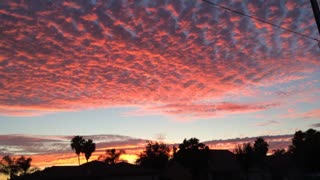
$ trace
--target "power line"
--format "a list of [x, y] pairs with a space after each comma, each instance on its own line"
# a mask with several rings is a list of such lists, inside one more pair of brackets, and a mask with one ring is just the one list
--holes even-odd
[[300, 33], [280, 26], [269, 22], [258, 18], [241, 12], [237, 11], [221, 5], [210, 1], [208, 0], [201, 0], [203, 1], [210, 4], [215, 6], [232, 12], [246, 17], [251, 18], [255, 20], [278, 28], [295, 34], [301, 36], [318, 42], [319, 44], [320, 42], [320, 40], [316, 38]]

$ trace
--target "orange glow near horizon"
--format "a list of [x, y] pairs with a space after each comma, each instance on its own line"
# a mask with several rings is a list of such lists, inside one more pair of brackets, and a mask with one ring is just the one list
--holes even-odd
[[[71, 166], [78, 165], [78, 158], [75, 153], [66, 153], [62, 154], [52, 154], [34, 155], [30, 156], [32, 159], [32, 166], [37, 167], [41, 169], [48, 167], [55, 166]], [[130, 163], [134, 164], [139, 155], [136, 154], [124, 154], [120, 156], [120, 160]], [[93, 153], [89, 160], [89, 162], [91, 161], [98, 160], [98, 157], [104, 153], [98, 152], [94, 152], [96, 153]], [[80, 157], [80, 164], [82, 164], [86, 162], [86, 160], [83, 154], [81, 154]]]
[[[75, 153], [67, 153], [65, 154], [58, 154], [38, 155], [34, 155], [30, 156], [32, 159], [32, 165], [33, 167], [37, 167], [41, 169], [43, 169], [47, 167], [56, 166], [73, 166], [78, 165], [78, 158]], [[135, 154], [125, 154], [120, 156], [120, 160], [130, 163], [134, 164], [138, 156]], [[98, 158], [100, 154], [96, 153], [95, 153], [90, 157], [89, 162], [91, 161], [98, 160]], [[82, 154], [80, 157], [80, 164], [84, 164], [86, 161], [85, 157]]]
[[[31, 155], [32, 161], [32, 166], [37, 167], [41, 169], [48, 167], [55, 166], [71, 166], [78, 165], [78, 158], [75, 153], [70, 151], [66, 153], [57, 153], [45, 154]], [[120, 155], [120, 160], [133, 164], [135, 163], [139, 155], [144, 149], [140, 144], [136, 146], [130, 145], [119, 146], [115, 149], [120, 149], [125, 150], [125, 154]], [[233, 151], [237, 145], [249, 142], [253, 144], [254, 138], [249, 138], [251, 139], [233, 140], [235, 141], [229, 140], [214, 142], [206, 142], [210, 149], [224, 149], [233, 152]], [[270, 155], [274, 149], [286, 148], [291, 141], [291, 137], [280, 137], [271, 139], [266, 138], [266, 141], [270, 144], [268, 155]], [[105, 149], [112, 149], [109, 147], [107, 148], [98, 148], [92, 155], [89, 160], [90, 161], [98, 160], [99, 156], [105, 154]], [[80, 165], [87, 161], [82, 153], [80, 156]], [[168, 146], [172, 146], [169, 143]]]

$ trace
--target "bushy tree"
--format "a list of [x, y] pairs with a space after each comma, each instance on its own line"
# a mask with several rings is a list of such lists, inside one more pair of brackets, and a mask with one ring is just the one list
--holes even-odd
[[169, 160], [169, 157], [170, 149], [166, 144], [157, 142], [147, 141], [147, 144], [144, 151], [139, 155], [139, 157], [136, 162], [139, 165], [143, 167], [158, 169], [162, 169], [165, 168]]
[[286, 150], [282, 148], [283, 149], [277, 149], [273, 150], [273, 152], [272, 156], [278, 157], [283, 156], [286, 154]]
[[206, 145], [202, 143], [199, 142], [199, 139], [195, 138], [191, 138], [189, 139], [184, 139], [182, 143], [180, 144], [179, 145], [179, 151], [192, 150], [198, 150], [205, 149], [206, 147]]
[[259, 137], [254, 141], [254, 143], [252, 147], [251, 143], [245, 143], [241, 145], [236, 146], [234, 152], [238, 161], [246, 172], [247, 174], [249, 169], [249, 168], [255, 165], [256, 166], [264, 166], [265, 159], [267, 155], [269, 145], [268, 144], [263, 138]]
[[295, 132], [294, 136], [292, 140], [292, 144], [289, 148], [289, 152], [293, 157], [296, 163], [299, 167], [303, 168], [308, 171], [320, 171], [320, 132], [313, 129], [308, 130], [304, 132], [300, 131]]
[[254, 150], [251, 144], [252, 143], [245, 143], [241, 145], [239, 145], [237, 146], [234, 151], [235, 154], [237, 159], [247, 173], [248, 171], [248, 170], [254, 163]]
[[3, 157], [0, 163], [0, 173], [1, 173], [5, 175], [9, 176], [10, 180], [11, 179], [18, 175], [19, 171], [19, 167], [18, 166], [15, 162], [15, 158], [12, 158], [8, 155], [7, 155]]
[[9, 155], [5, 155], [0, 162], [0, 173], [9, 176], [10, 179], [12, 179], [17, 176], [24, 175], [30, 173], [31, 173], [37, 169], [35, 168], [30, 168], [32, 159], [30, 158], [26, 158], [23, 156], [20, 157], [16, 159], [17, 158], [10, 157]]
[[258, 162], [259, 163], [264, 161], [267, 154], [269, 145], [268, 144], [263, 138], [259, 137], [255, 140], [253, 147], [256, 162]]
[[105, 153], [105, 155], [100, 155], [98, 159], [106, 163], [107, 164], [114, 164], [118, 163], [121, 155], [125, 153], [125, 151], [124, 150], [108, 149], [107, 149]]
[[192, 138], [188, 139], [184, 139], [184, 140], [180, 145], [179, 143], [178, 149], [176, 149], [173, 156], [173, 160], [177, 162], [186, 168], [189, 169], [192, 174], [194, 180], [195, 179], [199, 178], [199, 173], [200, 175], [201, 171], [206, 170], [208, 166], [208, 157], [209, 147], [204, 144], [199, 142], [199, 139], [195, 138]]
[[16, 163], [20, 170], [23, 175], [28, 173], [30, 169], [31, 165], [32, 158], [28, 157], [30, 158], [27, 158], [23, 156], [19, 157], [16, 161]]

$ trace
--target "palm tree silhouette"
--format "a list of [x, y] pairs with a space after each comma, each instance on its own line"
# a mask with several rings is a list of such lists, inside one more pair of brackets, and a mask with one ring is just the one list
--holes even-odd
[[82, 136], [76, 136], [72, 138], [71, 142], [71, 146], [72, 150], [75, 150], [75, 154], [76, 153], [78, 157], [78, 162], [80, 166], [80, 154], [83, 148], [84, 142], [85, 144], [85, 141]]
[[92, 154], [95, 150], [96, 146], [91, 139], [88, 139], [88, 140], [84, 142], [83, 146], [82, 151], [85, 155], [85, 157], [88, 163], [88, 160]]

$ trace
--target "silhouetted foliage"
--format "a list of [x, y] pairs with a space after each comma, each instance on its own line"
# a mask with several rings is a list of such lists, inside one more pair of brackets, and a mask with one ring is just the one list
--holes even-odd
[[292, 154], [295, 161], [298, 166], [308, 171], [320, 171], [320, 132], [313, 129], [310, 129], [305, 132], [299, 131], [295, 132], [294, 136], [292, 140], [292, 144], [289, 148], [289, 152]]
[[11, 179], [18, 176], [28, 174], [28, 173], [32, 173], [36, 168], [30, 168], [32, 159], [30, 158], [26, 158], [23, 156], [19, 157], [18, 159], [10, 157], [9, 155], [5, 155], [0, 162], [0, 173], [7, 175]]
[[208, 156], [209, 148], [205, 144], [198, 142], [200, 141], [196, 138], [190, 138], [189, 140], [185, 139], [184, 140], [179, 146], [178, 150], [175, 150], [173, 157], [173, 160], [176, 161], [186, 168], [190, 170], [191, 174], [192, 172], [193, 179], [197, 179], [201, 171], [205, 171], [208, 167]]
[[136, 162], [138, 164], [143, 167], [158, 169], [162, 169], [165, 168], [169, 160], [169, 155], [170, 149], [166, 144], [157, 142], [148, 141], [144, 151], [142, 152]]
[[199, 150], [203, 149], [208, 148], [205, 144], [199, 142], [199, 139], [195, 138], [191, 138], [188, 140], [184, 139], [183, 143], [179, 144], [179, 151], [190, 150]]
[[76, 151], [74, 152], [77, 154], [78, 158], [79, 166], [80, 164], [80, 153], [84, 153], [87, 161], [87, 163], [92, 154], [95, 150], [96, 146], [95, 145], [91, 139], [86, 140], [81, 136], [76, 136], [72, 138], [71, 143], [71, 148]]
[[113, 164], [118, 163], [121, 155], [125, 153], [125, 151], [123, 150], [118, 150], [118, 151], [115, 149], [107, 149], [105, 153], [105, 155], [100, 155], [98, 159], [108, 164]]
[[255, 161], [258, 163], [260, 163], [264, 161], [266, 157], [268, 150], [269, 145], [268, 144], [263, 138], [259, 137], [255, 140], [253, 148], [255, 156]]
[[273, 150], [273, 152], [272, 156], [274, 156], [278, 157], [282, 156], [286, 154], [286, 150], [284, 149], [277, 149]]
[[80, 166], [80, 154], [82, 150], [83, 146], [84, 142], [85, 144], [85, 138], [84, 140], [82, 136], [76, 136], [72, 138], [71, 142], [71, 146], [72, 150], [75, 150], [75, 154], [76, 153], [78, 157], [78, 162]]
[[88, 140], [84, 142], [82, 149], [81, 153], [82, 151], [85, 155], [85, 157], [87, 161], [87, 163], [92, 154], [95, 150], [96, 146], [91, 139], [88, 139]]
[[234, 152], [238, 161], [241, 165], [245, 172], [248, 174], [248, 170], [255, 165], [256, 166], [264, 166], [264, 162], [268, 151], [268, 144], [263, 138], [259, 137], [260, 138], [257, 138], [252, 147], [251, 143], [245, 143], [241, 145], [239, 145], [235, 148]]
[[10, 157], [11, 156], [7, 155], [3, 157], [0, 163], [0, 173], [7, 175], [11, 179], [18, 175], [19, 169], [16, 163], [15, 164], [15, 159]]
[[245, 143], [241, 145], [239, 145], [237, 146], [234, 151], [235, 154], [237, 159], [247, 173], [248, 171], [248, 170], [254, 163], [254, 150], [251, 144], [252, 143]]
[[32, 159], [30, 158], [26, 158], [23, 156], [19, 157], [16, 161], [16, 165], [17, 164], [22, 173], [23, 174], [27, 174], [29, 169], [30, 169], [31, 165], [31, 163]]

